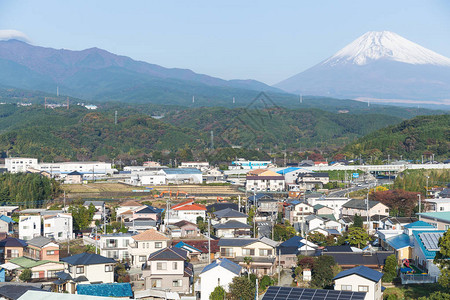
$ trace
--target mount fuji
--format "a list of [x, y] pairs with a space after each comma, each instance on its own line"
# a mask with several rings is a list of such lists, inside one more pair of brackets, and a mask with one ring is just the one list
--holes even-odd
[[307, 70], [291, 77], [274, 86], [289, 92], [299, 94], [317, 95], [392, 103], [407, 103], [450, 104], [450, 59], [423, 47], [406, 39], [395, 33], [387, 31], [377, 32], [372, 31], [365, 34], [343, 48], [331, 57]]

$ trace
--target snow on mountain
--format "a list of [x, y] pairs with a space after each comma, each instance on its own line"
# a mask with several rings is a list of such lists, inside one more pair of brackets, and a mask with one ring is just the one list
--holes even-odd
[[282, 81], [274, 86], [289, 92], [298, 94], [357, 99], [369, 98], [390, 101], [395, 104], [394, 99], [402, 99], [426, 102], [436, 100], [450, 103], [450, 59], [434, 52], [408, 40], [392, 32], [385, 31], [381, 32], [368, 32], [346, 46], [328, 59], [302, 72]]
[[387, 31], [378, 32], [372, 31], [366, 33], [339, 51], [334, 55], [322, 63], [332, 65], [346, 63], [352, 63], [358, 65], [364, 65], [369, 63], [374, 60], [378, 60], [383, 59], [412, 64], [426, 64], [446, 66], [450, 66], [450, 58], [441, 55], [408, 40], [393, 32]]

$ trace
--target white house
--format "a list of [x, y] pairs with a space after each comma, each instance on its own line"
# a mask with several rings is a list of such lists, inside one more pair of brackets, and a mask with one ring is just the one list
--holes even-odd
[[173, 224], [183, 220], [196, 224], [197, 222], [197, 218], [202, 217], [206, 221], [206, 207], [203, 205], [194, 203], [193, 198], [173, 206], [168, 210], [165, 218], [166, 224]]
[[107, 234], [100, 237], [100, 255], [117, 260], [125, 260], [130, 258], [129, 251], [129, 244], [134, 242], [133, 238], [133, 234], [129, 233], [115, 233], [111, 234]]
[[30, 216], [19, 216], [19, 239], [26, 240], [30, 240], [35, 237], [37, 236], [41, 236], [41, 216], [39, 215], [34, 215]]
[[297, 201], [298, 200], [291, 202], [290, 206], [286, 207], [285, 211], [286, 219], [292, 224], [299, 223], [303, 223], [308, 216], [314, 213], [314, 207], [309, 204], [305, 202]]
[[217, 286], [221, 286], [226, 292], [229, 292], [229, 285], [233, 279], [241, 274], [242, 268], [241, 266], [225, 258], [217, 259], [203, 269], [199, 275], [200, 279], [200, 300], [209, 300], [209, 296], [214, 290]]
[[249, 191], [259, 192], [272, 191], [276, 191], [280, 192], [285, 190], [285, 180], [284, 176], [270, 170], [258, 169], [259, 170], [254, 170], [247, 173], [246, 180], [246, 190]]
[[331, 208], [336, 219], [340, 218], [342, 214], [342, 206], [350, 200], [349, 198], [345, 197], [324, 197], [323, 195], [315, 194], [317, 196], [313, 196], [307, 197], [307, 200], [310, 205], [314, 206], [318, 204]]
[[438, 198], [436, 199], [426, 199], [424, 200], [425, 212], [444, 212], [442, 211], [449, 212], [450, 210], [450, 198]]
[[16, 157], [14, 158], [5, 158], [5, 168], [6, 168], [8, 172], [13, 173], [25, 172], [30, 168], [37, 169], [38, 167], [38, 160], [35, 158], [24, 158]]
[[64, 264], [64, 272], [59, 273], [57, 274], [60, 280], [58, 286], [58, 290], [64, 290], [70, 293], [75, 293], [77, 283], [114, 283], [114, 267], [116, 263], [114, 259], [105, 257], [94, 253], [82, 253], [60, 259]]
[[71, 213], [58, 213], [57, 215], [49, 216], [44, 216], [43, 219], [44, 228], [43, 232], [45, 237], [52, 238], [56, 240], [56, 241], [60, 241], [74, 238], [73, 237], [73, 219]]
[[362, 292], [366, 292], [366, 296], [363, 300], [383, 300], [383, 288], [381, 283], [382, 273], [369, 268], [365, 266], [359, 266], [354, 268], [343, 271], [339, 273], [333, 279], [335, 283], [334, 288], [336, 290], [345, 291]]

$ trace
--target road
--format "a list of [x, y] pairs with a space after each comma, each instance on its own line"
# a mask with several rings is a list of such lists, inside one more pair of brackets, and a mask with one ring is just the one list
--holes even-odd
[[360, 183], [356, 185], [354, 185], [348, 188], [336, 191], [330, 192], [327, 197], [345, 197], [347, 193], [364, 189], [372, 188], [378, 185], [388, 184], [393, 182], [392, 180], [384, 179], [382, 180], [376, 180], [370, 181], [367, 183]]

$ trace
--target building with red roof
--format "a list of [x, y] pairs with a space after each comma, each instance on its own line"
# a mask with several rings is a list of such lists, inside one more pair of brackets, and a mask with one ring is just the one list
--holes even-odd
[[206, 218], [206, 206], [200, 204], [194, 203], [194, 199], [190, 199], [175, 205], [171, 207], [168, 211], [166, 218], [166, 224], [173, 224], [184, 220], [196, 224], [197, 222], [197, 218], [202, 217], [204, 221]]

